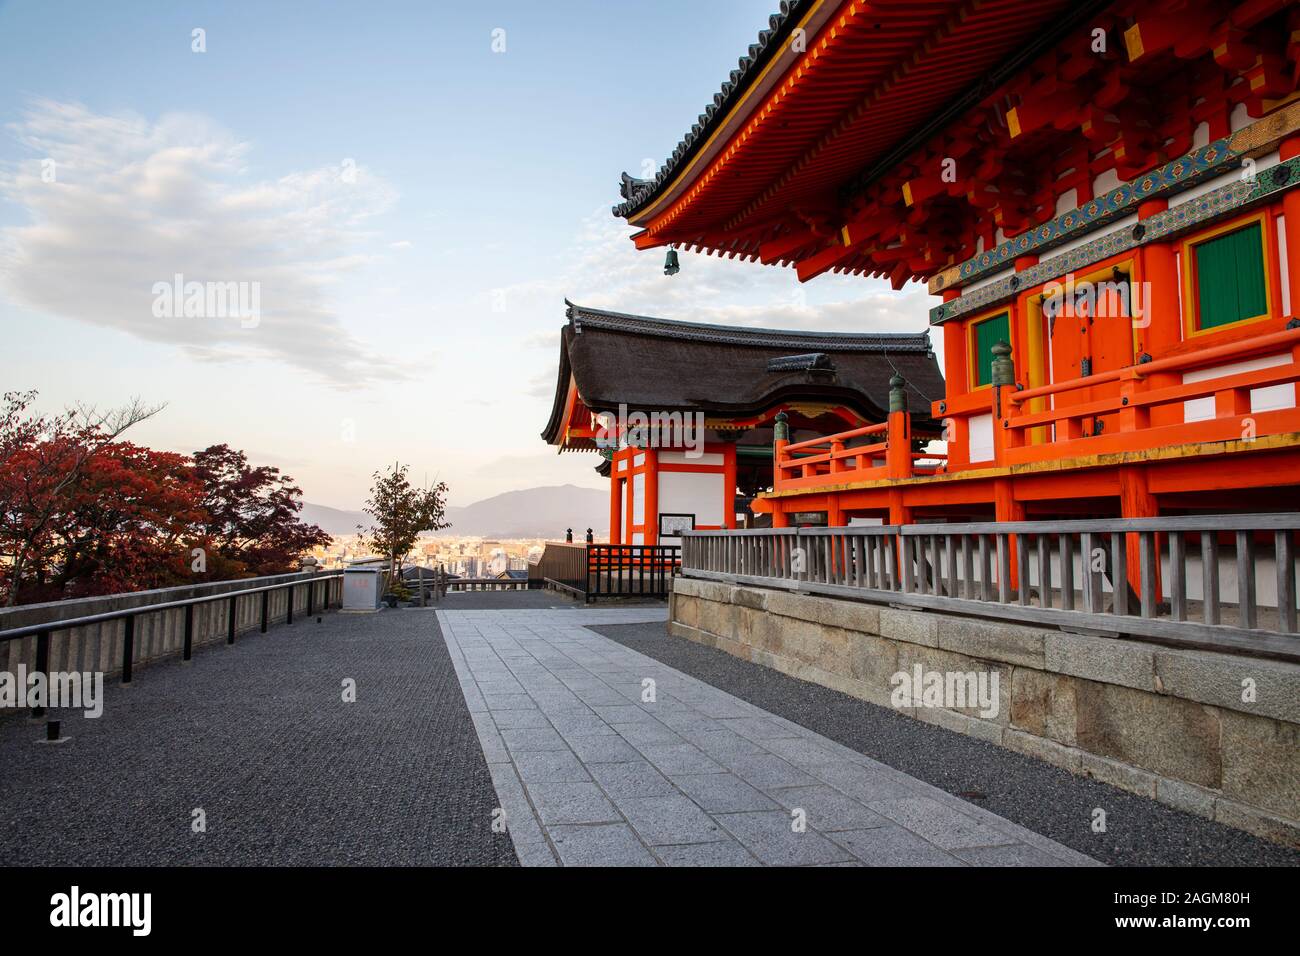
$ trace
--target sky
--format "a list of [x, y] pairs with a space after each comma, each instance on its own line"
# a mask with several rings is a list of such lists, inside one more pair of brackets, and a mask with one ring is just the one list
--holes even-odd
[[[0, 390], [38, 390], [44, 412], [80, 403], [109, 409], [137, 397], [166, 408], [128, 434], [138, 444], [185, 453], [224, 442], [293, 476], [312, 503], [355, 510], [365, 501], [373, 472], [400, 460], [417, 481], [447, 481], [450, 504], [464, 505], [508, 490], [565, 483], [601, 488], [594, 454], [559, 454], [540, 439], [553, 398], [565, 301], [681, 320], [842, 331], [921, 331], [933, 300], [916, 284], [894, 293], [884, 281], [831, 275], [800, 285], [791, 270], [683, 253], [681, 273], [665, 277], [662, 250], [635, 252], [627, 225], [610, 214], [622, 170], [643, 177], [668, 155], [765, 24], [776, 0], [576, 0], [372, 2], [0, 0]], [[248, 309], [232, 316], [189, 315], [166, 300], [177, 275], [185, 282], [242, 283]]]

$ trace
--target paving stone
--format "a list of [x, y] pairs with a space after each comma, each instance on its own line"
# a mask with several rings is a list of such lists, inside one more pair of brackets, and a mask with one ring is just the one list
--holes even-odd
[[763, 790], [785, 787], [815, 785], [818, 781], [808, 774], [779, 757], [769, 754], [741, 755], [720, 758], [733, 773], [753, 786]]
[[614, 735], [618, 732], [595, 713], [587, 714], [560, 713], [550, 715], [549, 720], [558, 732], [567, 739], [583, 736]]
[[769, 811], [726, 814], [720, 814], [715, 817], [733, 836], [764, 864], [781, 866], [809, 865], [853, 860], [852, 854], [810, 828], [800, 833], [792, 829], [793, 817], [783, 811]]
[[741, 736], [729, 730], [719, 730], [693, 734], [685, 732], [686, 739], [714, 758], [745, 755], [764, 754], [769, 753], [760, 743]]
[[620, 735], [629, 742], [637, 746], [653, 745], [683, 744], [687, 742], [677, 733], [656, 719], [626, 724], [620, 724], [617, 728]]
[[537, 710], [499, 710], [489, 715], [497, 730], [545, 727], [552, 726], [546, 715]]
[[533, 710], [538, 709], [532, 697], [527, 694], [497, 694], [491, 695], [483, 694], [483, 700], [491, 712], [507, 710]]
[[525, 692], [523, 687], [515, 680], [480, 680], [476, 683], [481, 694], [488, 695], [498, 695], [521, 694]]
[[869, 808], [901, 825], [928, 841], [946, 850], [1014, 843], [1018, 841], [993, 827], [980, 823], [952, 808], [925, 797], [911, 797], [898, 799], [874, 801], [869, 804]]
[[592, 709], [600, 718], [610, 724], [616, 726], [622, 724], [654, 720], [653, 715], [640, 706], [631, 704], [622, 704], [609, 706], [597, 706]]
[[827, 785], [773, 789], [769, 791], [772, 797], [789, 810], [799, 808], [806, 812], [808, 825], [822, 832], [862, 829], [888, 825], [890, 821]]
[[640, 752], [625, 740], [617, 735], [607, 736], [586, 736], [569, 738], [569, 743], [576, 756], [585, 764], [640, 762], [645, 760]]
[[1010, 844], [1012, 845], [964, 848], [954, 850], [953, 854], [972, 865], [979, 866], [1018, 867], [1062, 867], [1070, 865], [1059, 858], [1025, 844]]
[[665, 865], [691, 867], [757, 867], [763, 864], [734, 839], [725, 838], [722, 840], [698, 844], [656, 847], [655, 851]]
[[821, 764], [808, 768], [811, 775], [830, 784], [848, 796], [867, 805], [873, 801], [915, 796], [915, 789], [899, 782], [891, 775], [886, 775], [869, 768], [847, 762], [835, 764]]
[[965, 866], [962, 860], [927, 842], [915, 834], [900, 826], [891, 826], [852, 831], [839, 831], [831, 835], [831, 839], [850, 852], [865, 865], [879, 867], [912, 866]]
[[568, 751], [569, 747], [563, 738], [553, 727], [542, 727], [508, 729], [500, 732], [506, 747], [514, 754], [532, 751]]
[[539, 751], [515, 754], [514, 761], [521, 777], [526, 784], [546, 782], [585, 782], [591, 780], [591, 776], [574, 755], [568, 751]]
[[534, 842], [516, 843], [515, 847], [520, 865], [527, 867], [555, 867], [559, 865], [551, 846], [544, 841]]
[[728, 729], [741, 736], [758, 741], [770, 740], [776, 738], [799, 738], [800, 734], [787, 726], [766, 717], [743, 717], [741, 718], [722, 719], [718, 721], [724, 729]]
[[762, 743], [766, 750], [778, 756], [797, 767], [810, 770], [817, 766], [830, 763], [850, 763], [844, 757], [828, 748], [819, 745], [805, 738], [780, 738], [763, 740]]
[[675, 786], [649, 762], [643, 760], [635, 762], [602, 764], [592, 764], [588, 766], [590, 773], [612, 799], [616, 801], [638, 797], [669, 795], [678, 791]]
[[652, 845], [687, 844], [726, 839], [726, 835], [716, 821], [703, 811], [688, 797], [679, 792], [668, 795], [632, 798], [618, 801], [619, 809], [645, 842]]
[[722, 695], [715, 697], [705, 698], [691, 704], [694, 708], [706, 716], [721, 720], [726, 719], [762, 716], [761, 712], [756, 708], [732, 698]]
[[568, 866], [633, 867], [657, 866], [658, 862], [626, 824], [604, 824], [587, 826], [558, 826], [550, 829], [552, 839], [563, 865]]
[[724, 772], [724, 768], [717, 763], [692, 744], [645, 745], [638, 747], [647, 760], [666, 775]]
[[528, 786], [528, 793], [543, 825], [549, 827], [559, 824], [573, 824], [621, 822], [622, 817], [595, 783], [535, 783]]
[[708, 812], [738, 812], [779, 809], [777, 803], [733, 774], [728, 773], [676, 775], [669, 779], [686, 794]]

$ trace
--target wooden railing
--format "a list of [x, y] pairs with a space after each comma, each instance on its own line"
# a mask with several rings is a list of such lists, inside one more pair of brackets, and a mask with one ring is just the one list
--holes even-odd
[[671, 591], [672, 577], [680, 572], [681, 546], [658, 545], [588, 544], [585, 595], [587, 601], [605, 597], [645, 597], [666, 598]]
[[529, 571], [531, 586], [535, 588], [552, 588], [576, 595], [585, 594], [587, 573], [587, 553], [585, 544], [551, 541], [546, 543], [542, 554], [535, 563], [530, 564]]
[[[995, 447], [999, 448], [998, 463], [1005, 464], [1146, 449], [1170, 445], [1229, 440], [1250, 440], [1264, 435], [1300, 431], [1300, 408], [1252, 412], [1251, 391], [1261, 387], [1300, 383], [1300, 327], [1032, 389], [1006, 392], [1006, 409], [1001, 422], [995, 422]], [[1197, 382], [1152, 387], [1153, 379], [1177, 377], [1186, 372], [1289, 351], [1292, 358], [1286, 363]], [[1152, 425], [1153, 410], [1209, 397], [1214, 400], [1214, 417], [1199, 421]], [[1070, 392], [1118, 383], [1116, 394], [1039, 411], [1025, 411], [1029, 403]], [[1090, 434], [1086, 424], [1104, 416], [1114, 416], [1119, 430]], [[1049, 425], [1051, 441], [1032, 444], [1028, 434], [1033, 428], [1048, 432]]]
[[[941, 452], [917, 451], [913, 449], [909, 415], [905, 413], [892, 413], [886, 421], [819, 438], [793, 443], [777, 441], [774, 462], [774, 489], [781, 490], [883, 478], [906, 478], [937, 473], [944, 469], [946, 455]], [[855, 440], [877, 437], [882, 440], [852, 445]]]
[[[1300, 327], [1025, 390], [1012, 383], [934, 403], [933, 413], [956, 426], [949, 430], [960, 444], [953, 454], [915, 450], [908, 413], [894, 411], [885, 422], [822, 437], [791, 443], [778, 440], [775, 448], [774, 491], [813, 490], [859, 481], [912, 478], [948, 472], [1218, 441], [1249, 441], [1264, 436], [1300, 431], [1300, 407], [1252, 412], [1251, 391], [1259, 388], [1300, 383]], [[1183, 374], [1268, 356], [1289, 355], [1289, 360], [1264, 368], [1193, 382], [1182, 382]], [[970, 418], [976, 415], [991, 415], [992, 458], [969, 462]], [[1200, 399], [1213, 400], [1213, 417], [1185, 422], [1181, 405]], [[1100, 388], [1112, 394], [1066, 402], [1064, 398]], [[1009, 364], [1006, 382], [1013, 382], [1014, 374]], [[1058, 402], [1055, 408], [1033, 407]], [[1104, 430], [1097, 421], [1111, 422]]]
[[1297, 612], [1295, 535], [1300, 529], [1300, 514], [1190, 516], [1092, 521], [1050, 521], [689, 532], [684, 537], [683, 576], [921, 607], [1114, 635], [1130, 635], [1174, 644], [1300, 660]]

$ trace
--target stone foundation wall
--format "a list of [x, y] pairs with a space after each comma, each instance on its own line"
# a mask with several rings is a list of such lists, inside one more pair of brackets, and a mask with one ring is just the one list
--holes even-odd
[[[1300, 665], [1056, 631], [971, 618], [678, 577], [670, 604], [670, 632], [881, 706], [891, 707], [892, 676], [920, 664], [925, 671], [998, 673], [998, 713], [985, 719], [976, 708], [909, 707], [900, 709], [911, 716], [1048, 761], [1069, 770], [1290, 846], [1300, 847]], [[1254, 687], [1254, 701], [1243, 701], [1247, 687]]]

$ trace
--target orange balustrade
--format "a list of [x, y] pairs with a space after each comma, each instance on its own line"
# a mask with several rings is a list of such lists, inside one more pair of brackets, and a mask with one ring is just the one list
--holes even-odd
[[[1300, 431], [1300, 409], [1293, 407], [1252, 413], [1251, 390], [1262, 387], [1300, 383], [1300, 327], [1077, 379], [1006, 394], [998, 463], [1004, 465], [1212, 441], [1250, 440], [1267, 434]], [[1179, 385], [1151, 387], [1152, 380], [1161, 373], [1182, 373], [1290, 351], [1291, 360], [1282, 364]], [[1118, 395], [1028, 413], [1019, 411], [1030, 400], [1098, 384], [1119, 382]], [[1151, 409], [1207, 398], [1215, 400], [1213, 418], [1152, 427]], [[1109, 414], [1118, 416], [1119, 432], [1085, 434], [1085, 422]], [[1027, 444], [1027, 429], [1052, 425], [1055, 437], [1051, 443]]]
[[[1300, 326], [1094, 375], [1022, 390], [1002, 385], [948, 404], [947, 415], [1000, 412], [994, 423], [995, 460], [974, 466], [984, 468], [1216, 441], [1245, 441], [1271, 434], [1300, 432], [1300, 407], [1252, 412], [1251, 390], [1272, 386], [1300, 384]], [[796, 443], [776, 442], [774, 486], [775, 491], [809, 490], [858, 481], [911, 478], [948, 472], [946, 454], [913, 451], [909, 416], [897, 411], [885, 422]], [[1271, 366], [1183, 384], [1152, 386], [1152, 382], [1169, 383], [1170, 376], [1288, 352], [1291, 360]], [[1211, 398], [1215, 408], [1212, 418], [1152, 426], [1151, 409]], [[1078, 393], [1095, 385], [1119, 383], [1118, 394], [1037, 411], [1026, 411], [1031, 400]], [[1087, 434], [1085, 426], [1106, 415], [1119, 422], [1118, 430]], [[1029, 430], [1038, 429], [1054, 437], [1049, 441], [1030, 443]], [[853, 446], [853, 440], [870, 437], [882, 440]]]
[[[935, 473], [943, 469], [946, 455], [933, 452], [916, 452], [911, 449], [910, 422], [905, 413], [894, 413], [887, 421], [819, 438], [793, 443], [777, 442], [773, 485], [776, 491], [890, 477], [898, 478]], [[849, 445], [850, 440], [869, 436], [884, 436], [885, 440], [867, 444]]]

